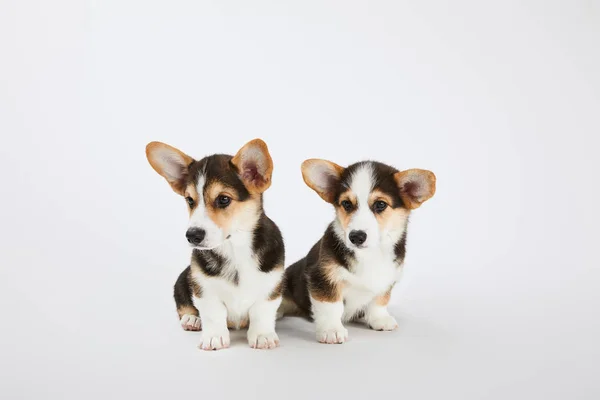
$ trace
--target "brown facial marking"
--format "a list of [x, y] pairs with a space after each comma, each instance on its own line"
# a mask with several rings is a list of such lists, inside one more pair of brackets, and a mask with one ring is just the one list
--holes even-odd
[[378, 190], [374, 190], [369, 197], [369, 205], [371, 209], [376, 201], [383, 201], [388, 205], [383, 212], [378, 213], [374, 211], [374, 214], [381, 230], [388, 230], [397, 229], [405, 225], [410, 211], [402, 207], [392, 208], [393, 200], [390, 196]]
[[[356, 205], [357, 201], [355, 196], [352, 192], [348, 191], [341, 194], [339, 199], [338, 204], [335, 205], [336, 211], [337, 216], [340, 223], [344, 230], [346, 230], [351, 219], [352, 215], [356, 209]], [[349, 201], [353, 204], [353, 209], [347, 212], [341, 204], [345, 200]]]
[[188, 172], [188, 167], [194, 160], [189, 156], [177, 149], [164, 143], [158, 142], [151, 142], [146, 147], [146, 156], [151, 166], [157, 173], [165, 178], [176, 193], [183, 195], [185, 188], [185, 183]]
[[386, 230], [393, 230], [401, 228], [405, 226], [407, 222], [410, 211], [402, 207], [398, 207], [394, 209], [388, 207], [384, 212], [380, 214], [376, 214], [381, 229]]
[[[204, 201], [207, 214], [215, 224], [227, 232], [235, 221], [239, 228], [245, 230], [250, 230], [256, 223], [260, 214], [260, 195], [253, 195], [245, 201], [240, 201], [234, 196], [235, 191], [220, 182], [216, 181], [211, 183], [205, 188], [204, 195]], [[231, 202], [226, 208], [219, 208], [216, 204], [216, 200], [221, 195], [231, 198]]]
[[235, 195], [235, 190], [227, 186], [220, 182], [217, 181], [210, 184], [205, 188], [204, 195], [204, 201], [206, 206], [214, 206], [216, 200], [219, 195], [223, 195], [229, 197], [233, 200], [239, 200]]
[[191, 207], [188, 206], [188, 210], [190, 214], [191, 215], [197, 206], [199, 201], [203, 201], [199, 197], [196, 188], [197, 187], [193, 184], [189, 184], [185, 189], [183, 196], [186, 197], [191, 197], [194, 201], [194, 205]]
[[273, 168], [273, 162], [265, 142], [259, 139], [254, 139], [243, 146], [231, 160], [232, 164], [236, 166], [240, 177], [244, 183], [248, 191], [253, 194], [257, 194], [262, 193], [270, 187]]
[[369, 205], [372, 207], [375, 202], [378, 201], [384, 201], [388, 206], [393, 204], [393, 199], [387, 194], [376, 189], [372, 191], [369, 197]]

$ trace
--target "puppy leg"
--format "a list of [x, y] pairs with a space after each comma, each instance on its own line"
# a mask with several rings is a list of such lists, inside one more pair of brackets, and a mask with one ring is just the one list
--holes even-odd
[[197, 331], [201, 329], [201, 322], [199, 317], [199, 313], [193, 302], [193, 296], [198, 294], [199, 288], [192, 279], [190, 273], [190, 267], [188, 266], [179, 276], [174, 286], [174, 297], [181, 325], [184, 330], [191, 331]]
[[202, 322], [202, 339], [199, 348], [206, 350], [217, 350], [229, 347], [230, 343], [230, 337], [227, 325], [227, 310], [222, 301], [215, 297], [203, 297], [197, 301], [200, 313], [200, 317]]
[[342, 323], [342, 318], [344, 310], [343, 300], [331, 302], [327, 301], [321, 301], [311, 297], [313, 317], [316, 325], [316, 333], [317, 341], [330, 344], [338, 343], [340, 344], [345, 342], [348, 338], [348, 332]]
[[365, 321], [371, 329], [382, 331], [390, 331], [396, 329], [398, 325], [394, 317], [390, 315], [386, 308], [389, 301], [391, 293], [391, 289], [385, 294], [374, 298], [368, 305], [365, 311]]
[[348, 338], [348, 332], [342, 323], [342, 319], [344, 312], [344, 306], [342, 294], [342, 285], [336, 279], [337, 272], [341, 267], [335, 264], [329, 264], [323, 263], [318, 265], [308, 273], [309, 280], [308, 285], [311, 304], [312, 316], [315, 322], [317, 342], [326, 343], [344, 343]]
[[250, 347], [258, 349], [271, 349], [279, 346], [279, 338], [275, 331], [275, 327], [277, 311], [282, 301], [281, 296], [258, 301], [249, 309], [249, 318], [250, 322], [247, 336]]

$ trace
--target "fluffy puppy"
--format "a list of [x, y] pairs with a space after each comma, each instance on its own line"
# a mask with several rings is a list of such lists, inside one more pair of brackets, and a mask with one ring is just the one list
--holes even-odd
[[251, 347], [260, 349], [273, 348], [280, 344], [275, 329], [275, 316], [281, 301], [281, 285], [284, 261], [284, 245], [279, 229], [263, 210], [263, 192], [270, 187], [273, 164], [266, 145], [261, 139], [255, 139], [242, 147], [235, 156], [216, 154], [197, 160], [164, 143], [152, 142], [146, 146], [147, 158], [154, 170], [166, 179], [174, 191], [185, 199], [189, 212], [189, 225], [185, 236], [192, 249], [191, 263], [180, 275], [175, 284], [174, 296], [181, 325], [186, 330], [202, 330], [201, 349], [216, 350], [230, 346], [229, 328], [248, 328], [247, 338]]
[[408, 218], [411, 211], [434, 195], [436, 178], [432, 172], [419, 169], [400, 171], [388, 165], [370, 161], [357, 163], [345, 168], [329, 161], [312, 159], [302, 163], [302, 174], [307, 185], [335, 208], [336, 218], [327, 228], [322, 238], [312, 247], [307, 256], [286, 269], [284, 283], [283, 301], [279, 315], [300, 314], [315, 320], [317, 341], [324, 343], [342, 343], [348, 339], [348, 332], [342, 323], [361, 319], [371, 328], [377, 330], [394, 330], [398, 322], [387, 312], [387, 305], [394, 285], [400, 276], [404, 260]]

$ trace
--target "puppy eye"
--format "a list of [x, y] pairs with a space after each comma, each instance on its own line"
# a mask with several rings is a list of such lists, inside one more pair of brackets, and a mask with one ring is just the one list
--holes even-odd
[[376, 201], [373, 206], [373, 208], [375, 212], [380, 213], [384, 211], [387, 207], [388, 205], [383, 201]]
[[188, 196], [188, 197], [185, 198], [186, 201], [190, 207], [193, 207], [195, 203], [193, 199], [194, 198], [192, 198]]
[[221, 208], [225, 208], [230, 205], [231, 201], [231, 198], [227, 196], [221, 195], [219, 195], [216, 200], [216, 203], [217, 207]]
[[353, 208], [353, 207], [352, 203], [348, 200], [344, 200], [341, 202], [341, 206], [345, 209], [344, 210], [348, 212], [352, 210]]

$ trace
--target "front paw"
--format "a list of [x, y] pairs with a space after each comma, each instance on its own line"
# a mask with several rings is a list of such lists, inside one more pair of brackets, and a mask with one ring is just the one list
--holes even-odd
[[275, 348], [279, 346], [279, 340], [278, 336], [275, 332], [259, 333], [249, 330], [248, 333], [248, 341], [251, 348], [260, 349], [271, 349]]
[[318, 328], [316, 333], [317, 341], [321, 343], [334, 344], [341, 344], [348, 340], [348, 330], [340, 325], [339, 327], [327, 328]]
[[216, 332], [204, 331], [202, 335], [202, 340], [198, 347], [203, 350], [217, 350], [229, 347], [230, 345], [230, 339], [229, 332], [226, 330], [222, 332]]
[[388, 315], [386, 316], [380, 317], [369, 321], [369, 327], [374, 330], [383, 331], [390, 331], [395, 330], [398, 326], [397, 322], [394, 317]]
[[188, 314], [184, 314], [181, 318], [180, 323], [183, 329], [187, 331], [199, 331], [201, 328], [201, 322], [199, 317], [194, 315]]

